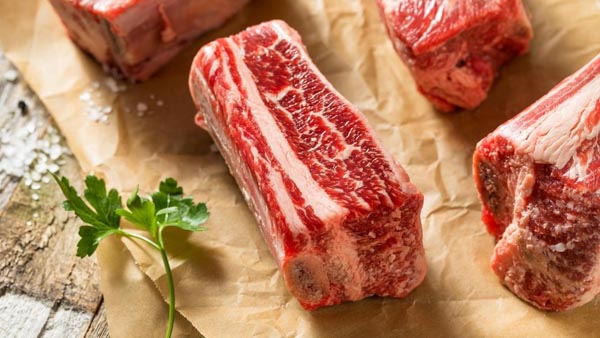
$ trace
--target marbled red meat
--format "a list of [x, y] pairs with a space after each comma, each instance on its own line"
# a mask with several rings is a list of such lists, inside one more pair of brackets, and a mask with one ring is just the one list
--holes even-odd
[[426, 272], [420, 219], [423, 196], [410, 182], [405, 172], [381, 146], [364, 117], [329, 84], [310, 59], [297, 32], [281, 21], [271, 21], [250, 28], [234, 36], [217, 40], [203, 47], [195, 58], [190, 75], [190, 88], [199, 112], [195, 121], [211, 134], [239, 185], [257, 220], [289, 290], [306, 310], [374, 295], [402, 297], [420, 284]]
[[179, 52], [187, 43], [206, 31], [218, 27], [228, 18], [242, 8], [249, 0], [222, 0], [218, 1], [204, 0], [49, 0], [68, 31], [69, 35], [74, 42], [108, 68], [116, 70], [133, 80], [146, 80]]
[[458, 108], [472, 109], [478, 106], [486, 97], [500, 66], [514, 57], [527, 51], [532, 35], [532, 31], [527, 12], [521, 0], [377, 0], [389, 36], [396, 50], [410, 70], [420, 90], [440, 111], [452, 111]]
[[541, 309], [557, 311], [577, 307], [593, 299], [600, 291], [600, 120], [600, 55], [580, 70], [563, 81], [537, 102], [490, 134], [478, 144], [474, 157], [474, 174], [483, 208], [483, 221], [497, 241], [492, 261], [492, 268], [506, 286], [523, 299]]

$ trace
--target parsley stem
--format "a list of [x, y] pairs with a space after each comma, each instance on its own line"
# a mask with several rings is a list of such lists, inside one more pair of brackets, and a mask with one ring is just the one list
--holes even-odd
[[163, 263], [165, 268], [167, 279], [168, 286], [169, 290], [169, 313], [168, 326], [165, 338], [170, 338], [173, 330], [175, 311], [175, 293], [172, 272], [168, 258], [164, 247], [162, 235], [162, 230], [165, 228], [160, 228], [157, 238]]
[[163, 250], [158, 244], [151, 240], [143, 236], [132, 233], [125, 231], [120, 230], [118, 233], [121, 235], [125, 236], [125, 237], [138, 239], [145, 242], [150, 245], [156, 249], [160, 251]]

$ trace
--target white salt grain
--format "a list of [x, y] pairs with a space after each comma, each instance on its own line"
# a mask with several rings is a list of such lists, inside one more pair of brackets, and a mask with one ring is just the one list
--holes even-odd
[[79, 99], [82, 101], [90, 101], [92, 97], [91, 92], [87, 91], [86, 91], [81, 94], [80, 93]]
[[140, 112], [144, 112], [148, 110], [148, 105], [142, 102], [138, 102], [136, 106], [137, 111]]
[[105, 81], [105, 85], [114, 93], [116, 93], [120, 91], [119, 85], [115, 79], [111, 77], [107, 77]]
[[162, 100], [158, 100], [157, 102], [156, 100], [156, 105], [160, 107], [164, 105], [164, 102]]
[[56, 164], [53, 163], [48, 166], [48, 171], [50, 171], [52, 173], [57, 173], [59, 170], [59, 166]]
[[43, 178], [42, 176], [42, 182], [44, 183], [48, 183], [50, 182], [50, 178], [48, 176], [44, 176]]
[[58, 144], [55, 144], [51, 146], [48, 153], [51, 160], [57, 160], [62, 154], [62, 146]]
[[39, 190], [41, 187], [42, 186], [38, 183], [34, 183], [31, 185], [31, 189], [34, 190]]
[[39, 200], [39, 195], [35, 193], [34, 192], [31, 196], [32, 200], [37, 201]]
[[557, 244], [549, 246], [551, 250], [558, 252], [562, 252], [566, 251], [566, 247], [564, 243], [557, 243]]
[[3, 76], [4, 80], [11, 82], [12, 82], [16, 81], [19, 75], [17, 71], [13, 69], [10, 69], [6, 71]]
[[32, 180], [37, 182], [40, 181], [42, 176], [41, 176], [40, 172], [36, 171], [35, 171], [31, 173], [31, 176]]
[[32, 226], [33, 222], [32, 224], [32, 221], [27, 221], [26, 224], [28, 226]]

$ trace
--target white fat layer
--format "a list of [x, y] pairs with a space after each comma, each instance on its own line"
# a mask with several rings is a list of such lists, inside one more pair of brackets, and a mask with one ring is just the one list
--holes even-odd
[[[417, 193], [416, 188], [411, 184], [408, 176], [402, 167], [397, 164], [391, 156], [382, 146], [380, 142], [375, 136], [376, 135], [374, 131], [363, 114], [357, 111], [355, 107], [343, 96], [337, 91], [314, 64], [303, 45], [295, 38], [291, 35], [287, 29], [276, 22], [273, 26], [280, 36], [280, 39], [285, 39], [295, 46], [302, 55], [302, 59], [307, 60], [307, 64], [312, 72], [317, 76], [322, 84], [347, 106], [351, 107], [360, 123], [365, 126], [367, 132], [366, 137], [370, 137], [383, 155], [392, 172], [386, 172], [390, 180], [395, 180], [399, 185], [402, 191], [406, 193]], [[393, 205], [390, 197], [384, 189], [379, 192], [386, 200], [389, 205]], [[337, 130], [334, 126], [331, 130]]]
[[[225, 40], [232, 50], [235, 60], [236, 67], [240, 74], [242, 87], [246, 89], [247, 97], [244, 98], [249, 108], [250, 113], [262, 135], [268, 136], [270, 149], [277, 162], [286, 169], [289, 177], [295, 184], [307, 202], [305, 207], [312, 206], [316, 216], [327, 224], [329, 220], [340, 220], [340, 215], [346, 215], [349, 211], [331, 199], [312, 177], [309, 169], [295, 154], [285, 136], [281, 131], [269, 110], [264, 104], [250, 71], [241, 58], [242, 53], [237, 45], [230, 39]], [[285, 200], [277, 199], [282, 208], [290, 211], [296, 207], [289, 196]], [[279, 190], [289, 193], [281, 184], [270, 187], [281, 197]], [[284, 213], [286, 220], [292, 224], [297, 213]], [[306, 231], [304, 224], [300, 223], [296, 229], [299, 232]], [[284, 202], [291, 205], [283, 206]]]
[[[549, 112], [541, 116], [530, 124], [516, 129], [512, 123], [502, 125], [498, 130], [499, 134], [513, 141], [518, 152], [530, 154], [536, 162], [555, 164], [561, 171], [572, 159], [573, 161], [566, 174], [570, 179], [584, 179], [592, 156], [579, 156], [577, 150], [584, 141], [594, 139], [600, 133], [600, 124], [596, 124], [589, 128], [586, 123], [594, 112], [600, 97], [600, 74], [583, 87], [574, 95], [567, 99]], [[571, 80], [565, 82], [548, 93], [547, 97], [553, 97], [569, 86], [574, 85]], [[547, 100], [541, 100], [522, 113], [521, 116], [526, 116], [536, 111]], [[574, 74], [573, 79], [577, 79]]]
[[[272, 220], [269, 216], [266, 202], [260, 193], [257, 184], [253, 179], [248, 165], [242, 161], [235, 154], [234, 146], [224, 132], [220, 134], [219, 130], [226, 130], [227, 126], [223, 125], [216, 116], [214, 109], [218, 109], [218, 105], [210, 107], [210, 105], [203, 106], [202, 112], [207, 129], [215, 140], [223, 156], [227, 159], [230, 164], [230, 169], [235, 172], [236, 179], [241, 180], [239, 185], [245, 198], [253, 208], [258, 222], [265, 238], [268, 238], [267, 243], [271, 246], [278, 265], [282, 263], [285, 254], [283, 246], [283, 241]], [[197, 90], [201, 91], [202, 95], [194, 94], [198, 97], [213, 97], [212, 91], [208, 87], [207, 82], [199, 68], [194, 68], [197, 80], [199, 78]], [[224, 60], [215, 58], [214, 59], [212, 51], [214, 51], [213, 45], [209, 45], [212, 47], [203, 49], [203, 55], [207, 61], [212, 63], [211, 70], [213, 70]], [[238, 91], [230, 90], [231, 100], [226, 101], [230, 103], [237, 102], [242, 99], [242, 95]], [[233, 81], [229, 72], [224, 72], [227, 81]], [[222, 69], [227, 69], [226, 65], [221, 64]]]

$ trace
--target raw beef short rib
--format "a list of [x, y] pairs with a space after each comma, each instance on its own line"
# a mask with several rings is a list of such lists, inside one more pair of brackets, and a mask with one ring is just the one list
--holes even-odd
[[228, 18], [238, 11], [249, 0], [221, 0], [217, 1], [205, 0], [50, 0], [74, 42], [110, 69], [114, 69], [133, 80], [144, 80], [148, 78], [178, 53], [182, 47], [202, 33], [219, 26]]
[[587, 303], [600, 292], [600, 72], [600, 55], [580, 70], [563, 81], [537, 102], [490, 134], [478, 144], [474, 157], [474, 173], [476, 183], [483, 206], [483, 220], [491, 234], [498, 240], [492, 259], [492, 268], [506, 286], [521, 298], [541, 309], [556, 311], [569, 309]]
[[418, 86], [419, 91], [431, 101], [438, 110], [449, 112], [459, 108], [472, 109], [478, 106], [486, 97], [500, 66], [514, 57], [527, 51], [532, 34], [532, 30], [526, 10], [521, 0], [377, 0], [381, 14], [389, 35], [397, 52], [410, 70]]
[[217, 40], [203, 47], [195, 57], [190, 76], [190, 88], [199, 112], [195, 121], [211, 134], [243, 193], [260, 226], [263, 235], [282, 273], [287, 288], [307, 310], [359, 299], [373, 295], [403, 297], [420, 284], [426, 273], [420, 216], [424, 196], [410, 182], [406, 173], [380, 145], [366, 119], [329, 84], [310, 59], [298, 33], [281, 21], [271, 21], [250, 28], [234, 36]]

